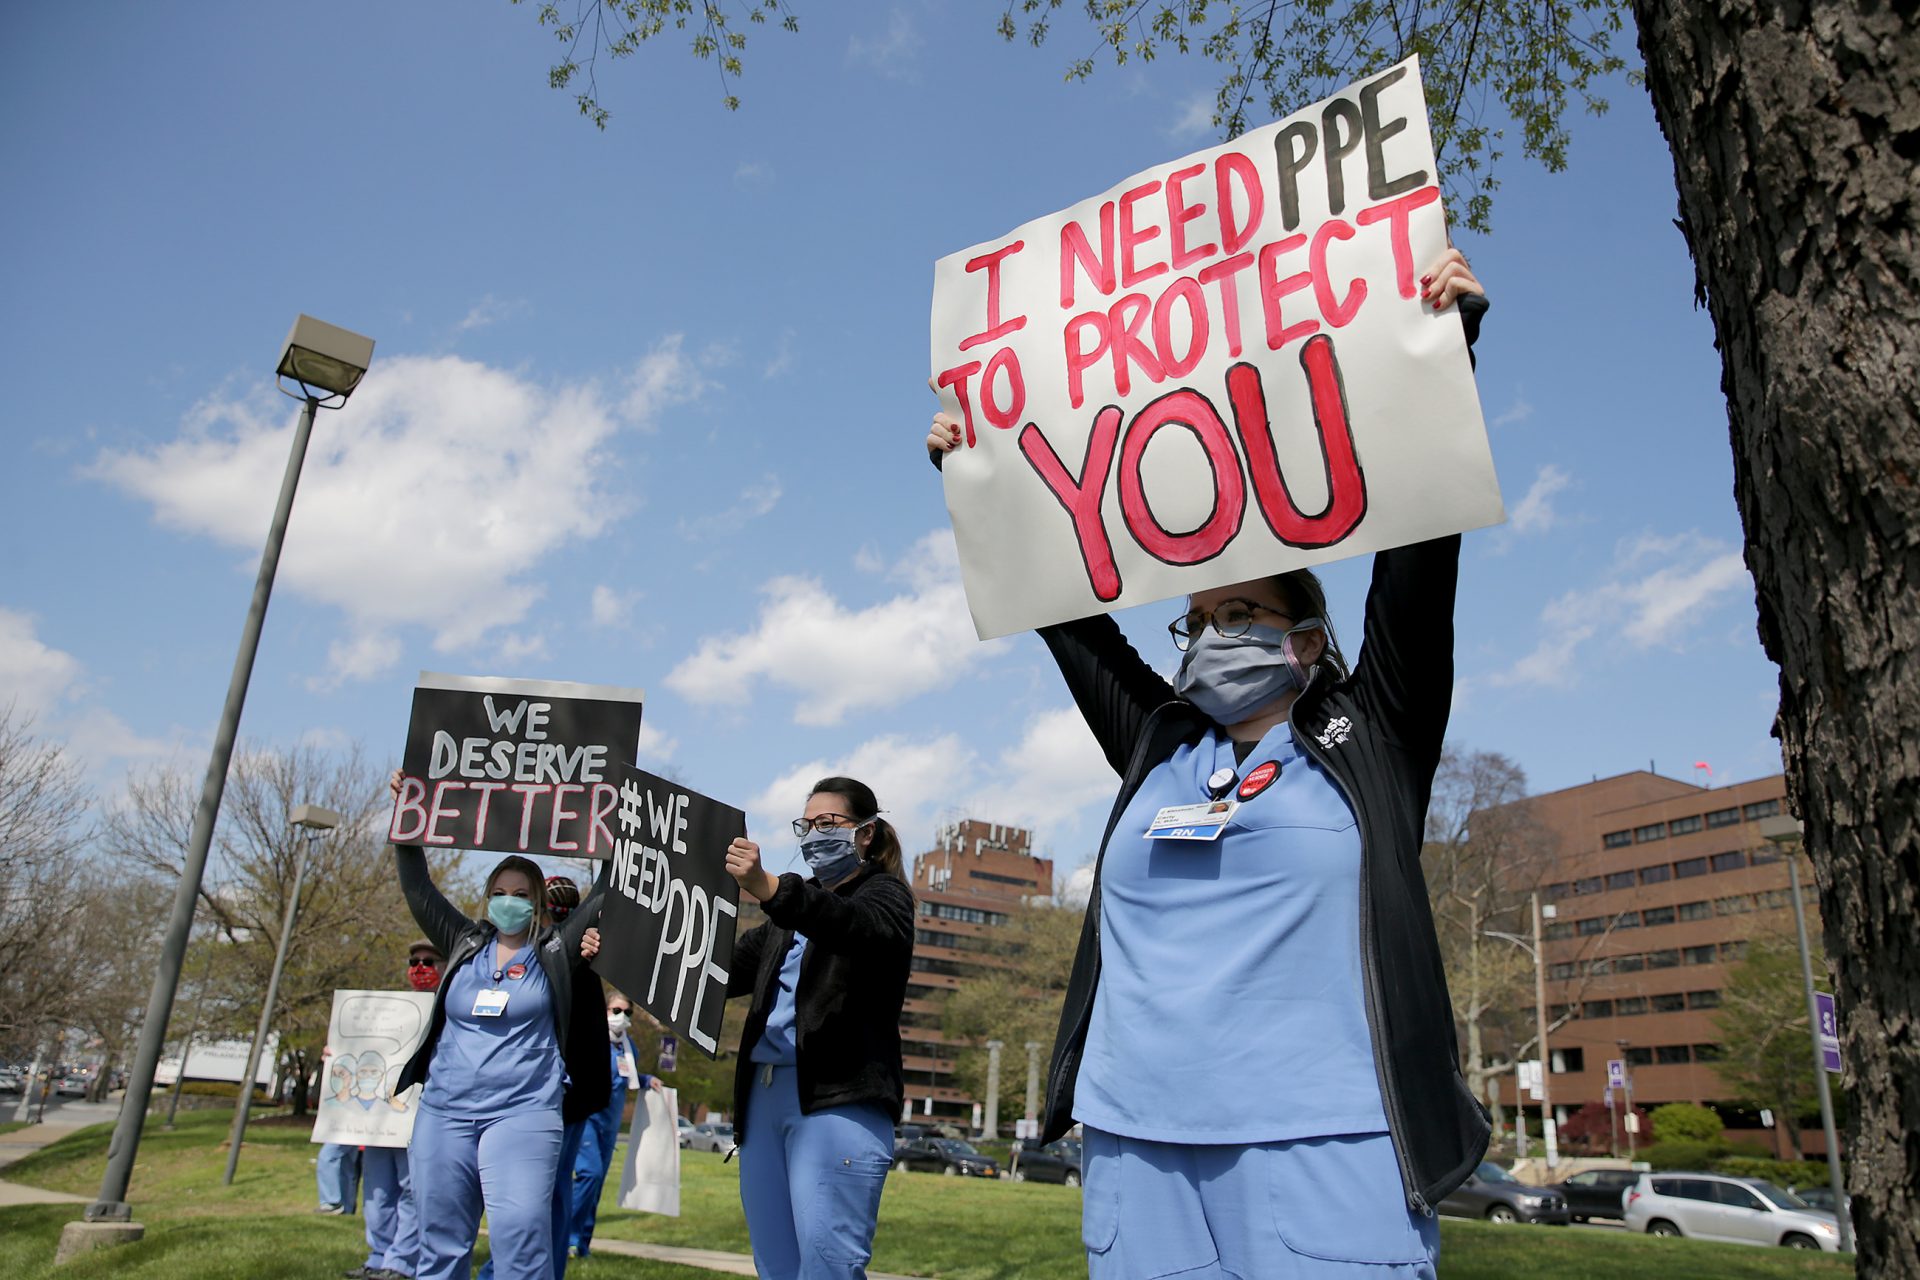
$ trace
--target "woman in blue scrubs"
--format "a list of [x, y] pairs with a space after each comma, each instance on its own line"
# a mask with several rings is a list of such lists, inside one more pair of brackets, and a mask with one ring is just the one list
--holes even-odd
[[401, 1073], [396, 1090], [424, 1082], [409, 1155], [421, 1235], [416, 1280], [466, 1280], [480, 1214], [487, 1213], [495, 1274], [502, 1280], [550, 1280], [554, 1266], [555, 1187], [563, 1136], [562, 1103], [570, 1072], [564, 1051], [583, 934], [598, 919], [597, 893], [555, 930], [550, 923], [540, 870], [530, 859], [510, 855], [486, 877], [486, 920], [470, 920], [433, 885], [424, 852], [416, 845], [394, 846], [401, 886], [417, 924], [448, 957], [426, 1040]]
[[893, 1147], [893, 1122], [905, 1100], [898, 1027], [913, 950], [914, 899], [902, 876], [901, 846], [870, 788], [850, 778], [826, 778], [816, 784], [794, 829], [812, 876], [767, 873], [757, 843], [737, 838], [726, 851], [726, 868], [769, 918], [736, 942], [728, 995], [753, 995], [737, 1059], [734, 1116], [741, 1163], [741, 1195], [758, 1274], [765, 1280], [844, 1280], [864, 1276]]
[[[1459, 544], [1457, 535], [1376, 555], [1360, 659], [1350, 673], [1336, 644], [1318, 579], [1304, 570], [1193, 594], [1169, 628], [1181, 662], [1171, 684], [1134, 650], [1109, 615], [1041, 630], [1087, 723], [1123, 782], [1109, 819], [1049, 1073], [1045, 1140], [1085, 1126], [1083, 1236], [1092, 1278], [1433, 1277], [1439, 1244], [1432, 1206], [1475, 1167], [1487, 1144], [1487, 1118], [1461, 1079], [1447, 990], [1419, 863], [1422, 824], [1451, 701], [1453, 607]], [[1422, 279], [1424, 301], [1436, 311], [1459, 310], [1471, 345], [1486, 303], [1464, 257], [1451, 249]], [[944, 413], [927, 439], [936, 463], [961, 435]]]

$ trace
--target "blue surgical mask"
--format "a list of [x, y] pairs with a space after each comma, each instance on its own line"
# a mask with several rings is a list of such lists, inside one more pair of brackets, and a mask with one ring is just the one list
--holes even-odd
[[800, 849], [803, 857], [821, 884], [832, 884], [852, 874], [858, 867], [861, 860], [855, 841], [857, 827], [812, 833], [801, 842]]
[[1290, 637], [1301, 630], [1320, 629], [1318, 619], [1306, 621], [1288, 630], [1256, 624], [1242, 637], [1222, 637], [1209, 626], [1201, 632], [1184, 655], [1173, 685], [1176, 692], [1222, 726], [1239, 723], [1288, 692], [1303, 687], [1302, 673], [1290, 652]]
[[506, 894], [499, 894], [489, 898], [487, 912], [489, 920], [504, 934], [516, 934], [524, 931], [533, 919], [534, 907], [530, 900]]

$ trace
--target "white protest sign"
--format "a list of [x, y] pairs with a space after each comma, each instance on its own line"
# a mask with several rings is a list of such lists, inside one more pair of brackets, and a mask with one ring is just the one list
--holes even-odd
[[334, 992], [322, 1081], [322, 1094], [311, 1139], [315, 1142], [405, 1149], [410, 1142], [419, 1090], [417, 1085], [395, 1094], [394, 1087], [399, 1074], [425, 1038], [433, 1006], [433, 993], [342, 989]]
[[935, 267], [931, 366], [944, 408], [964, 423], [964, 439], [942, 467], [969, 603], [979, 636], [988, 638], [1496, 523], [1504, 516], [1457, 310], [1436, 313], [1421, 297], [1420, 272], [1446, 249], [1446, 227], [1416, 58], [1229, 143], [1147, 170], [1095, 197], [941, 260]]
[[640, 1089], [636, 1102], [618, 1199], [621, 1208], [678, 1217], [680, 1209], [679, 1184], [680, 1160], [677, 1127], [677, 1090], [665, 1089]]

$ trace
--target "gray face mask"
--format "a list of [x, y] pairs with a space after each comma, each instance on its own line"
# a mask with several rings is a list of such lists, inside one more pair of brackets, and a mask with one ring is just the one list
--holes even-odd
[[821, 832], [817, 831], [807, 836], [800, 845], [801, 854], [821, 884], [832, 884], [852, 874], [858, 867], [861, 860], [855, 840], [858, 827]]
[[1303, 687], [1306, 673], [1293, 655], [1291, 637], [1302, 630], [1318, 630], [1323, 626], [1318, 619], [1309, 619], [1287, 630], [1255, 624], [1241, 637], [1222, 637], [1209, 626], [1197, 636], [1184, 656], [1173, 684], [1176, 692], [1222, 726], [1239, 723], [1288, 692]]

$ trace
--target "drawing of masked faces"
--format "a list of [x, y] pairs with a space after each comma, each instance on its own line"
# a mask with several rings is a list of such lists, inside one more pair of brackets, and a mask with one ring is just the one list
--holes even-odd
[[354, 1088], [356, 1064], [354, 1055], [336, 1055], [331, 1061], [329, 1068], [327, 1101], [344, 1104], [351, 1100]]
[[365, 1109], [371, 1109], [386, 1094], [386, 1062], [378, 1052], [368, 1051], [359, 1056], [353, 1091], [355, 1099]]

